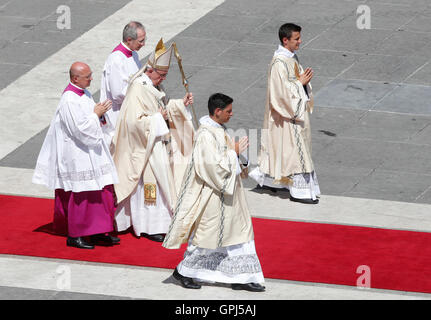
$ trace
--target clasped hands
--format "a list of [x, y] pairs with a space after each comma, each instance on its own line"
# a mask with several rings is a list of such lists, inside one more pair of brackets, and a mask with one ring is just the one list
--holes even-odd
[[96, 113], [99, 118], [103, 115], [110, 109], [111, 109], [112, 105], [112, 101], [108, 99], [103, 102], [100, 102], [96, 104], [94, 108], [94, 112]]
[[310, 68], [306, 68], [304, 72], [304, 73], [301, 74], [298, 79], [302, 84], [303, 85], [307, 85], [310, 81], [313, 76], [313, 70]]
[[235, 152], [236, 152], [238, 156], [243, 153], [247, 149], [249, 145], [249, 141], [247, 136], [243, 136], [245, 137], [241, 137], [238, 142], [235, 142], [235, 138], [232, 138], [232, 142], [235, 147]]

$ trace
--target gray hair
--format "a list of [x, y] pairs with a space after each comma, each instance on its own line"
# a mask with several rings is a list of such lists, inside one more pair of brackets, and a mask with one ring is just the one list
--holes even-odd
[[137, 29], [141, 29], [141, 30], [145, 31], [145, 27], [139, 22], [135, 21], [131, 21], [124, 27], [123, 32], [123, 41], [127, 41], [127, 40], [129, 37], [136, 41], [137, 38]]

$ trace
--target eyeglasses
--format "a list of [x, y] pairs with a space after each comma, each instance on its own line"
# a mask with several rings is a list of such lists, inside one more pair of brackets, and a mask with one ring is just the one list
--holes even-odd
[[76, 75], [81, 78], [86, 78], [87, 80], [91, 79], [92, 75], [92, 73], [91, 73], [87, 75]]
[[167, 72], [163, 74], [162, 74], [156, 69], [153, 70], [162, 78], [166, 78], [168, 74]]

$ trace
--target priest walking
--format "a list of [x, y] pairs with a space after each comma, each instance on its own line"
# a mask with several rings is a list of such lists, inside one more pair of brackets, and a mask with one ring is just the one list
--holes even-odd
[[104, 116], [102, 124], [105, 135], [105, 139], [109, 146], [115, 131], [115, 127], [116, 123], [122, 103], [126, 94], [128, 84], [131, 77], [142, 67], [137, 52], [145, 45], [146, 35], [145, 27], [139, 22], [135, 21], [131, 21], [124, 27], [123, 31], [122, 42], [116, 46], [105, 62], [102, 75], [100, 91], [100, 101], [104, 101], [108, 99], [112, 101], [112, 107]]
[[264, 281], [262, 270], [255, 248], [253, 226], [241, 180], [241, 173], [243, 169], [238, 160], [239, 155], [248, 148], [248, 137], [243, 137], [236, 143], [228, 136], [224, 125], [233, 116], [232, 107], [233, 99], [221, 93], [211, 95], [208, 102], [209, 116], [201, 117], [199, 130], [197, 131], [190, 162], [186, 171], [171, 225], [164, 241], [163, 246], [170, 249], [180, 248], [181, 244], [188, 242], [188, 246], [183, 259], [172, 274], [185, 288], [198, 289], [202, 286], [197, 281], [226, 283], [231, 284], [233, 290], [245, 290], [259, 292], [264, 291], [265, 287], [261, 285]]
[[111, 245], [118, 243], [120, 239], [107, 234], [114, 230], [115, 201], [113, 184], [118, 182], [117, 173], [107, 145], [104, 140], [101, 125], [99, 118], [105, 114], [112, 106], [110, 100], [95, 104], [90, 92], [86, 90], [92, 80], [92, 73], [90, 68], [86, 63], [76, 62], [70, 67], [70, 82], [64, 91], [39, 154], [33, 178], [33, 183], [45, 185], [55, 191], [55, 203], [53, 228], [58, 233], [68, 235], [66, 245], [84, 249], [93, 249], [95, 244]]
[[175, 203], [177, 192], [176, 181], [181, 181], [183, 173], [182, 165], [186, 160], [192, 144], [193, 127], [191, 114], [186, 106], [193, 104], [193, 95], [189, 93], [185, 95], [183, 99], [168, 99], [161, 84], [166, 79], [169, 69], [173, 49], [172, 45], [167, 49], [161, 39], [155, 49], [151, 54], [147, 63], [132, 79], [121, 109], [112, 145], [113, 157], [119, 176], [119, 183], [115, 185], [115, 189], [119, 205], [116, 214], [117, 231], [124, 231], [131, 227], [137, 236], [144, 236], [154, 241], [162, 242], [170, 224], [173, 207]]
[[296, 54], [301, 42], [301, 27], [291, 23], [286, 23], [280, 27], [279, 32], [280, 45], [275, 52], [269, 67], [266, 104], [261, 139], [261, 146], [258, 167], [248, 175], [255, 179], [261, 188], [268, 188], [275, 192], [279, 188], [287, 188], [290, 192], [290, 197], [292, 201], [310, 204], [316, 204], [319, 200], [320, 190], [312, 159], [310, 116], [313, 110], [313, 99], [310, 81], [313, 76], [313, 70], [309, 68], [303, 69]]

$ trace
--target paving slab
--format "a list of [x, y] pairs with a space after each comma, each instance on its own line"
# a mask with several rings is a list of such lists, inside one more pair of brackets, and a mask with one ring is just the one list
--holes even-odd
[[386, 96], [377, 103], [372, 109], [404, 113], [430, 115], [431, 113], [431, 91], [429, 86], [414, 85], [406, 84], [400, 84]]
[[[382, 157], [384, 160], [380, 169], [394, 170], [392, 171], [422, 174], [430, 175], [431, 171], [431, 163], [430, 158], [431, 146], [427, 145], [419, 145], [407, 143], [397, 143], [387, 142], [385, 145], [381, 147], [380, 151], [383, 155]], [[431, 179], [430, 177], [424, 177], [424, 179], [430, 183]]]
[[[360, 55], [350, 53], [329, 51], [323, 50], [309, 49], [305, 48], [298, 53], [299, 60], [304, 68], [309, 67], [313, 69], [315, 75], [333, 78], [337, 76], [347, 69], [350, 69], [353, 64], [355, 64], [356, 60], [360, 58]], [[314, 82], [314, 77], [313, 75], [312, 86]]]
[[243, 41], [246, 42], [264, 44], [271, 45], [276, 48], [280, 41], [278, 35], [278, 31], [279, 27], [288, 21], [295, 23], [301, 26], [305, 32], [306, 29], [308, 31], [301, 34], [302, 43], [302, 47], [306, 47], [309, 42], [331, 27], [331, 25], [328, 25], [313, 23], [313, 20], [303, 19], [299, 14], [295, 19], [289, 20], [285, 17], [274, 17], [268, 20], [264, 23], [254, 32], [245, 37]]
[[[411, 22], [413, 18], [423, 10], [420, 6], [408, 5], [402, 5], [402, 6], [395, 4], [391, 1], [386, 2], [382, 1], [378, 3], [369, 2], [363, 3], [368, 6], [370, 11], [370, 24], [371, 30], [379, 29], [386, 30], [391, 30], [395, 31]], [[336, 26], [341, 27], [346, 27], [355, 26], [359, 16], [356, 11], [349, 15]]]
[[343, 1], [299, 1], [294, 4], [294, 6], [280, 6], [277, 14], [274, 18], [284, 19], [287, 21], [297, 21], [299, 16], [302, 21], [303, 20], [312, 22], [316, 24], [327, 25], [333, 25], [338, 23], [351, 13], [355, 12], [360, 1]]
[[[349, 197], [356, 197], [363, 198], [365, 194], [373, 193], [376, 195], [376, 199], [384, 199], [389, 196], [396, 201], [417, 202], [427, 189], [431, 187], [431, 174], [419, 173], [408, 173], [397, 171], [392, 171], [379, 168], [372, 171], [369, 175], [362, 177], [354, 187], [343, 192], [343, 195]], [[421, 200], [424, 202], [425, 198]]]
[[[412, 56], [425, 57], [429, 59], [431, 58], [431, 54], [430, 50], [431, 46], [431, 34], [427, 33], [417, 32], [412, 32], [400, 30], [393, 33], [386, 39], [381, 43], [378, 46], [375, 50], [375, 53], [379, 53], [384, 54], [390, 53], [391, 55], [411, 57]], [[375, 32], [373, 29], [371, 32]]]
[[236, 16], [234, 20], [233, 18], [228, 16], [210, 13], [203, 18], [195, 22], [192, 28], [186, 29], [182, 34], [182, 36], [191, 36], [201, 38], [223, 40], [239, 41], [256, 29], [266, 21], [265, 18], [250, 16]]
[[431, 135], [431, 126], [429, 125], [415, 135], [411, 137], [411, 142], [413, 143], [422, 144], [431, 145], [431, 139], [429, 138]]
[[312, 141], [315, 146], [314, 139], [320, 136], [325, 135], [331, 137], [341, 137], [345, 136], [345, 132], [358, 125], [359, 121], [367, 115], [368, 111], [364, 110], [336, 108], [316, 106], [310, 118], [311, 119]]
[[[310, 43], [307, 48], [317, 49], [334, 50], [339, 51], [365, 54], [369, 52], [376, 52], [384, 40], [391, 36], [392, 31], [388, 30], [358, 30], [355, 24], [349, 27], [336, 26], [324, 32]], [[386, 52], [388, 51], [382, 50], [382, 51]]]
[[[413, 142], [411, 138], [416, 136], [431, 124], [431, 116], [418, 117], [417, 115], [379, 112], [371, 110], [362, 115], [358, 121], [349, 123], [350, 125], [342, 132], [342, 136], [345, 137], [386, 141], [397, 142]], [[415, 143], [422, 144], [418, 139]]]
[[428, 62], [419, 68], [412, 74], [407, 78], [404, 81], [404, 83], [431, 86], [431, 65], [429, 61]]
[[[315, 102], [316, 106], [342, 108], [355, 109], [370, 110], [382, 99], [393, 90], [397, 85], [385, 82], [376, 82], [361, 80], [354, 80], [334, 79], [325, 87], [320, 90], [315, 96]], [[388, 107], [389, 108], [393, 107], [391, 103]]]
[[425, 57], [406, 57], [387, 55], [363, 55], [354, 64], [339, 77], [341, 79], [351, 79], [368, 80], [385, 82], [398, 83], [402, 82], [416, 71], [427, 63], [429, 59]]

